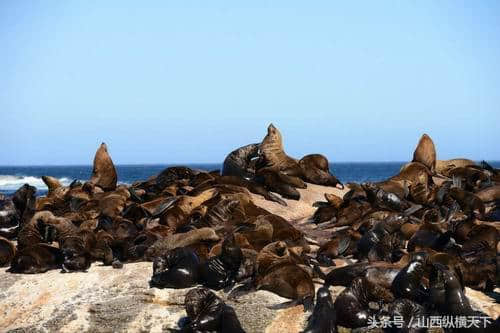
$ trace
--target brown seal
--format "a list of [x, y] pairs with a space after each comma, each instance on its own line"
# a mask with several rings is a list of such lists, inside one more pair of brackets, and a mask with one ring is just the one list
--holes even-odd
[[12, 273], [21, 273], [30, 274], [43, 273], [51, 269], [56, 269], [61, 267], [63, 261], [63, 257], [60, 249], [46, 244], [37, 244], [19, 250], [12, 260], [11, 265], [8, 271]]
[[333, 186], [343, 190], [344, 186], [335, 176], [330, 173], [329, 167], [329, 163], [326, 157], [320, 154], [311, 154], [303, 157], [299, 160], [299, 164], [302, 170], [302, 178], [308, 182], [320, 185], [329, 186]]
[[92, 175], [90, 181], [93, 184], [100, 187], [105, 191], [112, 190], [116, 189], [117, 179], [117, 174], [112, 160], [107, 150], [107, 147], [105, 143], [102, 143], [96, 153], [94, 158]]
[[463, 167], [472, 166], [476, 165], [474, 161], [468, 159], [458, 158], [457, 159], [443, 160], [437, 160], [436, 163], [436, 172], [439, 174], [447, 175], [449, 171], [455, 168], [459, 167]]
[[336, 299], [334, 305], [336, 312], [337, 324], [343, 327], [354, 328], [368, 326], [368, 322], [370, 314], [369, 306], [369, 302], [390, 302], [394, 301], [394, 297], [389, 290], [388, 290], [370, 282], [364, 278], [356, 278], [352, 283], [352, 285], [345, 289]]
[[297, 160], [287, 155], [284, 150], [282, 136], [279, 130], [272, 124], [270, 124], [267, 130], [267, 134], [261, 143], [260, 148], [263, 159], [262, 166], [270, 168], [278, 171], [282, 171], [289, 175], [298, 176], [302, 175], [302, 171]]
[[15, 255], [16, 251], [16, 249], [13, 243], [8, 240], [7, 239], [0, 236], [0, 267], [3, 267], [9, 265]]
[[436, 152], [434, 144], [431, 138], [427, 134], [423, 134], [418, 143], [413, 155], [413, 159], [412, 162], [419, 162], [423, 164], [433, 173], [435, 172], [436, 164]]

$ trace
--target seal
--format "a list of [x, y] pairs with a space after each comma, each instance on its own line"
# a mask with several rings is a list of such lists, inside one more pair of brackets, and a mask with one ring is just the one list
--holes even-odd
[[186, 294], [184, 303], [186, 312], [188, 317], [187, 322], [182, 328], [182, 332], [203, 332], [214, 331], [224, 333], [245, 333], [233, 309], [227, 305], [209, 289], [200, 287], [192, 289]]
[[327, 287], [322, 287], [318, 289], [316, 296], [316, 303], [313, 311], [311, 315], [308, 319], [307, 325], [303, 333], [336, 333], [336, 319], [334, 306], [332, 298], [330, 292]]
[[414, 322], [423, 322], [426, 314], [426, 309], [421, 305], [408, 299], [397, 299], [389, 306], [389, 312], [390, 316], [393, 320], [397, 320], [394, 318], [403, 319], [403, 323], [402, 327], [394, 327], [388, 331], [392, 332], [401, 332], [401, 328], [405, 330], [402, 332], [413, 333], [422, 333], [427, 332], [427, 328], [412, 327]]
[[329, 163], [326, 157], [320, 154], [312, 154], [302, 157], [299, 161], [299, 165], [302, 170], [302, 176], [305, 181], [319, 185], [330, 186], [336, 187], [340, 189], [344, 189], [344, 185], [333, 175], [331, 173], [329, 169]]
[[386, 289], [374, 284], [363, 278], [356, 278], [352, 283], [352, 285], [344, 290], [336, 299], [334, 305], [337, 320], [337, 324], [343, 327], [354, 328], [368, 326], [368, 320], [370, 315], [370, 311], [368, 306], [369, 302], [390, 302], [394, 301], [394, 296]]
[[266, 290], [274, 293], [282, 297], [294, 300], [299, 304], [304, 304], [304, 311], [311, 310], [314, 303], [315, 289], [310, 275], [304, 269], [293, 263], [285, 262], [280, 262], [269, 267], [263, 275], [259, 275], [256, 282], [256, 286], [257, 290]]
[[221, 254], [211, 258], [199, 266], [200, 279], [200, 283], [207, 287], [217, 290], [227, 287], [232, 286], [235, 282], [238, 271], [243, 260], [243, 254], [241, 248], [236, 244], [233, 236], [224, 240], [222, 245]]
[[256, 180], [261, 183], [264, 184], [267, 190], [273, 192], [280, 194], [282, 197], [293, 200], [300, 200], [300, 194], [296, 188], [290, 183], [289, 179], [285, 179], [285, 177], [291, 177], [271, 169], [262, 169], [257, 172]]
[[392, 284], [391, 289], [392, 292], [396, 298], [403, 298], [412, 300], [421, 303], [428, 299], [428, 289], [421, 282], [425, 272], [425, 263], [418, 260], [412, 261], [397, 274]]
[[433, 174], [435, 172], [436, 164], [436, 152], [434, 144], [431, 138], [427, 134], [423, 134], [418, 143], [413, 155], [413, 159], [412, 162], [419, 162], [426, 166]]
[[447, 176], [452, 169], [460, 167], [465, 167], [472, 166], [476, 165], [474, 161], [468, 159], [460, 158], [456, 158], [458, 159], [442, 160], [437, 160], [436, 163], [436, 173]]
[[223, 163], [222, 174], [224, 176], [237, 176], [248, 180], [254, 177], [255, 172], [255, 168], [251, 164], [252, 160], [259, 156], [259, 152], [260, 144], [254, 143], [239, 148], [235, 150], [228, 154]]
[[0, 238], [0, 267], [9, 266], [16, 253], [16, 249], [13, 243], [8, 240], [8, 239], [1, 237]]
[[12, 199], [18, 213], [21, 218], [20, 224], [21, 226], [25, 223], [29, 221], [35, 212], [36, 208], [36, 194], [37, 190], [36, 187], [24, 184], [13, 194]]
[[168, 252], [166, 256], [155, 258], [153, 262], [153, 274], [150, 283], [150, 287], [165, 288], [186, 288], [191, 287], [198, 283], [199, 278], [198, 269], [200, 261], [197, 255], [193, 250], [185, 248], [176, 248]]
[[28, 223], [24, 224], [24, 225], [19, 232], [17, 242], [17, 246], [19, 250], [40, 243], [50, 241], [50, 242], [55, 239], [55, 229], [48, 226], [49, 221], [56, 217], [49, 211], [42, 211], [35, 213]]
[[91, 254], [91, 250], [96, 244], [96, 239], [94, 233], [90, 231], [84, 231], [82, 230], [76, 234], [62, 238], [59, 242], [62, 253], [64, 259], [62, 265], [62, 272], [86, 271], [90, 268], [92, 260]]
[[165, 238], [160, 238], [152, 245], [146, 250], [145, 259], [150, 261], [154, 260], [154, 258], [166, 255], [169, 251], [175, 248], [182, 247], [191, 246], [197, 243], [202, 242], [216, 242], [220, 240], [220, 238], [215, 232], [212, 228], [205, 227], [205, 228], [196, 229], [183, 233], [178, 233], [170, 235]]
[[30, 274], [43, 273], [49, 270], [61, 268], [63, 261], [63, 256], [60, 249], [44, 244], [39, 243], [19, 250], [12, 260], [11, 265], [8, 271], [12, 273], [19, 273]]
[[102, 143], [98, 149], [96, 153], [94, 158], [92, 176], [91, 174], [90, 182], [106, 191], [113, 190], [116, 188], [117, 180], [117, 175], [115, 167], [111, 158], [108, 152], [106, 144]]
[[281, 133], [273, 124], [269, 124], [267, 131], [267, 134], [261, 143], [260, 148], [262, 157], [262, 161], [259, 164], [260, 168], [264, 167], [273, 169], [278, 171], [282, 171], [288, 175], [297, 176], [302, 176], [302, 170], [299, 165], [297, 160], [287, 155], [284, 150]]
[[19, 214], [12, 200], [7, 198], [5, 198], [0, 200], [0, 236], [4, 237], [8, 239], [13, 239], [16, 237], [19, 230], [20, 219], [21, 219]]

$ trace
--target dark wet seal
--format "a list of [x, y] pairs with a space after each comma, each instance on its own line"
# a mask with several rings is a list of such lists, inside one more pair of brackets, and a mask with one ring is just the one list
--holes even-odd
[[350, 328], [355, 328], [368, 326], [368, 320], [372, 312], [369, 306], [369, 302], [390, 302], [394, 301], [394, 297], [388, 290], [370, 282], [363, 278], [356, 278], [350, 287], [346, 288], [336, 299], [334, 305], [338, 325]]
[[228, 154], [224, 161], [223, 165], [222, 174], [224, 176], [237, 176], [243, 178], [249, 179], [253, 177], [255, 172], [251, 165], [252, 159], [257, 158], [260, 145], [256, 143], [244, 146], [237, 149]]
[[425, 271], [425, 262], [415, 260], [411, 262], [396, 275], [392, 284], [391, 289], [395, 297], [409, 299], [421, 303], [427, 300], [428, 296], [428, 289], [423, 285], [422, 281]]
[[188, 318], [180, 330], [182, 332], [201, 332], [212, 331], [224, 333], [245, 333], [239, 321], [233, 308], [227, 305], [211, 291], [206, 288], [199, 287], [191, 290], [186, 294], [185, 301], [185, 307]]
[[311, 315], [308, 319], [307, 325], [303, 333], [336, 333], [336, 319], [334, 305], [331, 295], [327, 287], [322, 287], [318, 289], [316, 296], [316, 303], [313, 311]]
[[150, 282], [150, 287], [165, 288], [186, 288], [191, 287], [197, 284], [199, 279], [199, 273], [198, 273], [200, 261], [196, 253], [192, 249], [184, 248], [177, 248], [168, 252], [166, 256], [155, 258], [153, 264], [153, 275]]
[[217, 290], [233, 285], [235, 281], [240, 266], [243, 260], [243, 255], [241, 249], [235, 242], [233, 237], [224, 240], [222, 245], [221, 254], [215, 257], [209, 259], [204, 263], [199, 266], [200, 283], [207, 287]]
[[421, 305], [417, 303], [407, 299], [398, 299], [390, 305], [389, 310], [389, 314], [393, 322], [395, 322], [395, 318], [402, 319], [401, 328], [394, 325], [386, 331], [392, 333], [422, 333], [427, 332], [427, 328], [423, 327], [413, 327], [416, 322], [425, 320], [427, 310]]

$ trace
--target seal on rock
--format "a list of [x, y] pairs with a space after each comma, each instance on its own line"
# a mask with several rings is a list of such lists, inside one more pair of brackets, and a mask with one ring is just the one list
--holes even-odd
[[423, 164], [433, 173], [435, 172], [436, 164], [436, 152], [434, 144], [431, 138], [427, 134], [423, 134], [418, 143], [413, 155], [413, 159], [412, 162], [419, 162]]
[[117, 180], [117, 175], [115, 167], [111, 158], [108, 152], [106, 144], [102, 143], [96, 153], [94, 158], [92, 176], [89, 182], [101, 188], [106, 191], [113, 190], [116, 188]]
[[258, 158], [259, 149], [261, 144], [253, 143], [239, 148], [231, 152], [225, 159], [223, 163], [222, 174], [224, 176], [236, 176], [241, 177], [246, 179], [250, 179], [254, 176], [255, 172], [255, 167], [251, 165], [252, 159]]

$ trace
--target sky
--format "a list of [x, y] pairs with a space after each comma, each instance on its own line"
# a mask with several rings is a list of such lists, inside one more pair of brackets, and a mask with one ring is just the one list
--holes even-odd
[[286, 153], [297, 158], [313, 152], [324, 154], [331, 162], [354, 161], [409, 161], [419, 137], [426, 132], [434, 139], [439, 159], [462, 157], [500, 161], [500, 1], [122, 1], [32, 1], [2, 0], [0, 5], [0, 165], [38, 165], [91, 164], [96, 149], [103, 140], [116, 164], [221, 162], [229, 152], [242, 145], [261, 141], [270, 122], [282, 131]]

